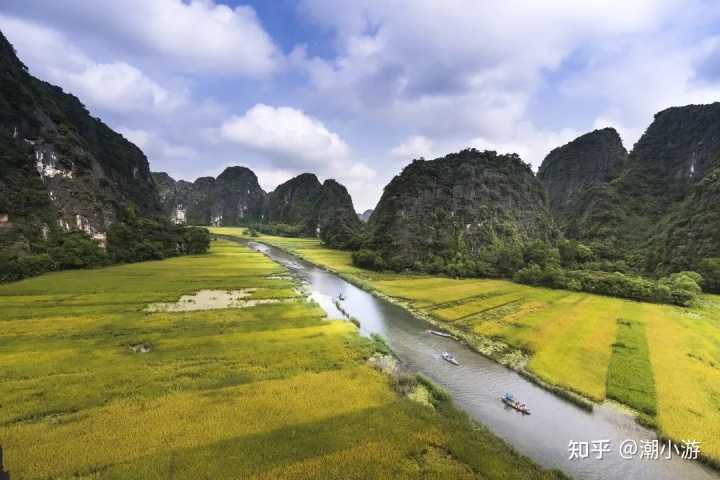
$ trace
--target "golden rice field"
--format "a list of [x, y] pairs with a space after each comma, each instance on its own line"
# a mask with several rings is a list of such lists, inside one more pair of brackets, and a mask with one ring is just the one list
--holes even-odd
[[[530, 357], [525, 369], [546, 382], [580, 394], [595, 401], [612, 398], [651, 416], [664, 434], [677, 440], [696, 439], [701, 441], [701, 452], [720, 461], [720, 314], [720, 297], [706, 295], [699, 306], [688, 308], [649, 304], [582, 293], [531, 287], [500, 280], [442, 278], [416, 275], [377, 274], [352, 267], [348, 253], [323, 249], [318, 241], [304, 239], [296, 245], [293, 239], [282, 239], [283, 248], [296, 251], [315, 262], [359, 278], [360, 282], [445, 325], [447, 329], [482, 339], [493, 339], [526, 352]], [[262, 241], [277, 245], [275, 237], [261, 237]]]
[[[4, 470], [15, 479], [250, 478], [560, 478], [557, 472], [546, 471], [509, 448], [498, 437], [473, 425], [445, 402], [429, 407], [398, 395], [391, 378], [365, 363], [373, 344], [359, 336], [352, 323], [324, 318], [324, 311], [295, 292], [296, 285], [289, 280], [284, 269], [260, 254], [231, 242], [214, 241], [208, 254], [87, 271], [60, 272], [0, 286], [0, 443]], [[147, 312], [146, 307], [155, 302], [175, 302], [183, 296], [207, 289], [222, 290], [256, 289], [246, 298], [278, 301], [249, 307], [175, 312]]]

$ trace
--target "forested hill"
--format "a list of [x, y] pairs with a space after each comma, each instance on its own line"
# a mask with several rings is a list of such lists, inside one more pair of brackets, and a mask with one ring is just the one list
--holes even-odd
[[234, 166], [225, 169], [216, 179], [211, 177], [201, 177], [192, 183], [181, 180], [176, 181], [164, 172], [152, 174], [159, 191], [165, 216], [172, 221], [197, 225], [225, 226], [258, 221], [262, 219], [263, 210], [267, 195], [259, 186], [257, 177], [249, 168]]
[[[31, 76], [6, 38], [0, 32], [0, 280], [14, 279], [48, 270], [98, 265], [114, 260], [129, 261], [160, 256], [183, 250], [185, 245], [183, 231], [157, 223], [162, 213], [159, 197], [151, 176], [147, 159], [141, 150], [96, 118], [92, 117], [78, 98]], [[142, 254], [135, 250], [135, 244], [143, 242], [127, 231], [120, 237], [109, 232], [114, 223], [127, 225], [142, 222], [145, 230], [155, 232], [158, 242], [148, 241]], [[97, 245], [107, 243], [109, 256]], [[123, 253], [113, 250], [113, 246], [122, 247]]]
[[165, 173], [152, 173], [160, 190], [165, 216], [178, 222], [198, 225], [231, 226], [243, 225], [252, 227], [267, 233], [288, 236], [319, 237], [325, 245], [335, 248], [349, 248], [357, 246], [364, 223], [357, 216], [350, 196], [345, 187], [331, 178], [321, 184], [315, 174], [303, 173], [278, 186], [273, 192], [267, 194], [259, 187], [256, 175], [248, 168], [236, 166], [227, 168], [218, 178], [202, 177], [192, 183], [174, 180]]
[[161, 208], [145, 155], [134, 145], [89, 114], [80, 100], [57, 87], [32, 77], [17, 57], [13, 48], [0, 33], [0, 137], [3, 159], [0, 175], [0, 213], [8, 214], [11, 221], [21, 218], [37, 219], [49, 224], [61, 223], [65, 226], [77, 226], [92, 234], [104, 232], [108, 224], [116, 218], [121, 204], [132, 203], [139, 214], [152, 217], [160, 216]]
[[[607, 269], [659, 276], [684, 270], [696, 270], [705, 276], [707, 288], [720, 273], [720, 207], [720, 103], [670, 108], [658, 113], [625, 161], [616, 134], [603, 134], [599, 131], [585, 135], [548, 155], [539, 171], [540, 178], [544, 180], [551, 200], [550, 207], [565, 235], [583, 242], [592, 249], [594, 255]], [[607, 173], [604, 177], [588, 185], [589, 171]], [[553, 201], [572, 198], [571, 202]]]
[[369, 236], [363, 248], [380, 256], [374, 262], [398, 270], [409, 268], [421, 269], [428, 265], [437, 265], [440, 272], [443, 265], [450, 263], [462, 265], [461, 270], [471, 273], [477, 270], [476, 262], [482, 253], [510, 244], [521, 246], [537, 240], [556, 244], [557, 233], [548, 209], [545, 191], [542, 184], [534, 175], [530, 167], [516, 155], [499, 155], [495, 152], [469, 149], [430, 161], [416, 159], [388, 184], [368, 224]]
[[[583, 227], [588, 199], [602, 194], [605, 185], [618, 176], [624, 167], [628, 154], [618, 133], [611, 127], [585, 134], [564, 146], [555, 149], [549, 153], [538, 170], [538, 176], [544, 183], [547, 191], [550, 210], [556, 222], [567, 237], [578, 237]], [[588, 195], [588, 191], [596, 194]]]

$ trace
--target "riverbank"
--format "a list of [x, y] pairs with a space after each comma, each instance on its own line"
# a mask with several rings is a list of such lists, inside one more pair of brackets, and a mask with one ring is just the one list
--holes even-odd
[[[394, 303], [452, 333], [483, 354], [488, 348], [484, 342], [472, 342], [479, 335], [492, 334], [495, 340], [522, 352], [533, 381], [542, 381], [562, 395], [568, 393], [567, 387], [577, 387], [577, 393], [569, 393], [574, 398], [579, 393], [595, 402], [604, 402], [608, 397], [617, 398], [637, 412], [643, 411], [641, 424], [657, 428], [663, 438], [700, 438], [706, 463], [713, 464], [715, 456], [720, 456], [720, 445], [714, 433], [720, 424], [720, 412], [713, 405], [713, 398], [720, 394], [720, 378], [713, 366], [720, 358], [717, 342], [720, 320], [717, 315], [718, 297], [704, 296], [702, 306], [692, 309], [660, 306], [590, 295], [534, 288], [493, 280], [457, 280], [416, 275], [380, 274], [360, 270], [352, 266], [347, 253], [323, 249], [313, 239], [260, 238], [330, 270], [357, 286]], [[500, 353], [494, 361], [510, 353], [501, 346], [489, 349]], [[633, 333], [629, 344], [626, 329]], [[518, 362], [506, 362], [516, 369]], [[581, 402], [591, 404], [587, 399], [581, 397]], [[674, 375], [681, 368], [684, 375]], [[646, 390], [632, 389], [644, 385]]]

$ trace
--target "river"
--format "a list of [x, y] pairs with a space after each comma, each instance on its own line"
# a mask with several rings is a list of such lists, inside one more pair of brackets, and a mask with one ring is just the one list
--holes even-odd
[[[313, 299], [333, 318], [344, 318], [332, 301], [341, 293], [345, 296], [342, 308], [361, 321], [361, 334], [381, 333], [405, 369], [424, 373], [452, 393], [454, 404], [516, 448], [546, 467], [558, 467], [580, 479], [720, 479], [720, 474], [696, 461], [681, 459], [679, 454], [672, 450], [672, 458], [668, 459], [668, 446], [659, 459], [639, 458], [645, 441], [657, 439], [655, 433], [637, 424], [632, 417], [610, 406], [597, 406], [593, 412], [587, 412], [526, 380], [514, 372], [473, 351], [456, 340], [431, 334], [429, 330], [437, 328], [396, 305], [372, 295], [318, 266], [301, 260], [277, 248], [249, 241], [250, 246], [287, 267], [295, 279], [307, 287]], [[503, 404], [500, 399], [505, 392], [511, 392], [531, 409], [532, 415], [525, 415]], [[588, 443], [587, 458], [570, 458], [570, 441]], [[444, 350], [457, 354], [460, 366], [453, 365], [440, 358]], [[593, 442], [610, 441], [596, 446], [607, 445], [611, 451], [598, 459], [598, 451], [593, 452]], [[628, 459], [623, 458], [619, 450], [624, 441], [631, 449], [624, 454]], [[639, 450], [631, 456], [633, 441]], [[660, 450], [664, 442], [659, 441]]]

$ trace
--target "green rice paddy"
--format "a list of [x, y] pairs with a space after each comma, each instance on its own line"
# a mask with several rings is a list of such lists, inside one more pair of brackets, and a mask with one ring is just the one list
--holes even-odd
[[[0, 434], [4, 465], [12, 479], [39, 478], [214, 478], [558, 478], [561, 474], [544, 470], [440, 400], [418, 389], [415, 402], [398, 394], [392, 378], [365, 363], [373, 350], [373, 343], [360, 337], [351, 322], [326, 320], [323, 310], [300, 295], [281, 267], [260, 254], [230, 242], [214, 241], [208, 254], [93, 270], [59, 272], [0, 286]], [[252, 289], [252, 298], [278, 301], [254, 306], [179, 312], [147, 311], [148, 304], [174, 301], [202, 290], [237, 290]]]

